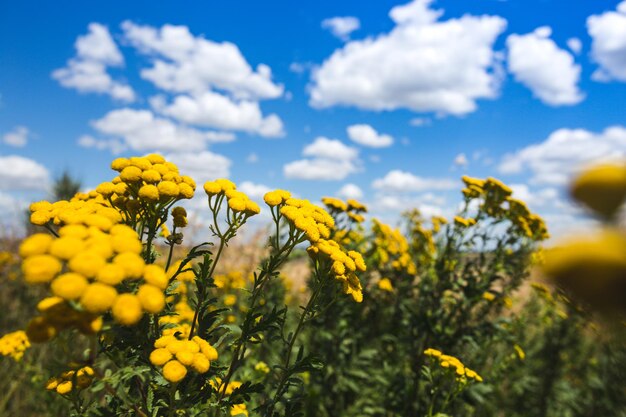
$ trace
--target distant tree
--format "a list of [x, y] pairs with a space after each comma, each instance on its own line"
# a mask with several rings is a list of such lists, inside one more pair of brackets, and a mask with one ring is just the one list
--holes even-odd
[[77, 179], [72, 176], [66, 169], [59, 178], [58, 176], [54, 182], [52, 191], [53, 193], [54, 201], [63, 200], [69, 200], [79, 191], [82, 186], [81, 182]]

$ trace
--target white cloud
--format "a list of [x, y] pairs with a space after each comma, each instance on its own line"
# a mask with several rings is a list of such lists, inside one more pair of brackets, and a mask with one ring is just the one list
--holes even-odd
[[246, 162], [251, 163], [255, 163], [259, 161], [259, 156], [255, 153], [251, 153], [247, 156], [246, 161]]
[[477, 99], [493, 98], [497, 95], [499, 82], [497, 57], [492, 48], [497, 37], [506, 28], [506, 20], [497, 16], [466, 16], [439, 22], [442, 11], [429, 9], [432, 0], [415, 0], [408, 4], [391, 8], [390, 16], [396, 25], [390, 32], [362, 40], [352, 41], [336, 51], [312, 74], [311, 95], [310, 104], [319, 108], [343, 105], [372, 110], [390, 110], [405, 108], [419, 112], [430, 111], [460, 115], [475, 111]]
[[350, 174], [356, 172], [357, 168], [352, 161], [338, 161], [327, 159], [315, 158], [317, 159], [304, 159], [291, 162], [284, 165], [283, 170], [285, 177], [292, 179], [313, 180], [340, 180], [344, 179]]
[[387, 134], [380, 134], [371, 126], [367, 124], [356, 124], [348, 127], [347, 130], [348, 135], [351, 140], [363, 146], [375, 148], [379, 148], [391, 146], [393, 143], [393, 137]]
[[11, 155], [9, 156], [0, 156], [0, 189], [5, 190], [44, 189], [49, 185], [49, 172], [43, 165], [31, 159], [19, 156]]
[[257, 184], [249, 181], [245, 181], [238, 185], [238, 190], [242, 191], [251, 198], [255, 200], [261, 200], [264, 194], [272, 190], [271, 188], [267, 186], [262, 184]]
[[432, 121], [428, 118], [424, 118], [419, 117], [415, 118], [412, 118], [409, 123], [412, 126], [417, 127], [421, 127], [431, 125]]
[[626, 81], [626, 1], [623, 1], [617, 5], [616, 11], [611, 11], [596, 15], [589, 16], [587, 20], [587, 27], [589, 35], [592, 39], [591, 52], [592, 59], [599, 64], [599, 69], [592, 74], [592, 78], [598, 81], [607, 81], [611, 80]]
[[283, 170], [284, 175], [288, 178], [310, 180], [341, 180], [358, 170], [358, 150], [342, 143], [341, 141], [320, 136], [304, 148], [302, 154], [311, 159], [303, 159], [291, 162], [284, 165]]
[[131, 45], [153, 58], [153, 67], [141, 70], [141, 76], [150, 81], [163, 90], [179, 93], [201, 93], [214, 89], [226, 91], [241, 99], [258, 99], [275, 98], [283, 95], [283, 86], [273, 83], [271, 70], [267, 65], [259, 64], [254, 70], [250, 65], [235, 44], [228, 42], [216, 42], [191, 34], [187, 26], [164, 25], [160, 28], [138, 25], [126, 20], [122, 25], [126, 38]]
[[214, 180], [218, 178], [227, 177], [230, 175], [230, 171], [231, 161], [226, 157], [207, 151], [193, 153], [189, 152], [177, 152], [166, 155], [166, 159], [173, 162], [178, 166], [181, 173], [191, 176], [196, 182], [201, 191], [203, 182]]
[[229, 130], [240, 130], [259, 134], [266, 137], [276, 137], [284, 135], [282, 120], [275, 113], [263, 118], [258, 102], [247, 100], [234, 100], [221, 94], [211, 91], [206, 91], [195, 96], [181, 95], [176, 97], [168, 105], [163, 97], [156, 97], [151, 100], [154, 109], [161, 113], [175, 118], [185, 123]]
[[461, 153], [456, 156], [454, 160], [454, 165], [458, 167], [466, 167], [468, 164], [469, 163], [467, 158], [465, 154], [463, 153]]
[[439, 178], [425, 178], [416, 176], [408, 172], [399, 170], [392, 170], [383, 177], [373, 181], [372, 186], [373, 188], [385, 191], [398, 192], [418, 192], [430, 190], [445, 190], [458, 188], [459, 184], [455, 181], [449, 179]]
[[29, 137], [31, 133], [27, 127], [23, 126], [16, 126], [12, 131], [8, 132], [3, 135], [2, 140], [7, 145], [15, 147], [23, 147], [27, 144]]
[[341, 141], [320, 136], [315, 139], [314, 142], [306, 146], [303, 151], [303, 156], [322, 158], [333, 160], [352, 160], [356, 158], [359, 151], [342, 143]]
[[340, 197], [346, 199], [358, 199], [356, 200], [362, 199], [364, 194], [361, 188], [354, 184], [348, 183], [343, 186], [338, 190], [336, 194]]
[[584, 96], [579, 90], [577, 85], [580, 80], [581, 67], [575, 64], [573, 57], [568, 51], [559, 48], [554, 41], [550, 39], [551, 31], [550, 27], [540, 27], [533, 32], [523, 35], [513, 34], [508, 37], [506, 42], [508, 49], [508, 68], [517, 81], [529, 88], [543, 103], [555, 106], [576, 104], [583, 100]]
[[322, 28], [329, 30], [334, 36], [344, 41], [349, 40], [350, 34], [356, 30], [360, 29], [360, 22], [358, 18], [351, 16], [347, 16], [345, 17], [338, 17], [328, 18], [322, 21]]
[[133, 150], [144, 151], [151, 150], [174, 151], [199, 151], [204, 149], [207, 143], [214, 142], [226, 142], [234, 140], [234, 136], [230, 133], [202, 131], [178, 125], [169, 120], [157, 117], [151, 112], [147, 110], [138, 110], [126, 108], [109, 111], [103, 118], [92, 122], [93, 127], [102, 134], [122, 139], [124, 144]]
[[99, 150], [109, 150], [113, 154], [118, 154], [126, 150], [127, 146], [121, 141], [117, 139], [97, 139], [89, 135], [84, 135], [78, 138], [77, 144], [82, 147], [87, 148], [93, 148]]
[[575, 37], [574, 37], [567, 39], [567, 45], [570, 50], [575, 54], [578, 55], [582, 50], [582, 43], [580, 39]]
[[597, 162], [622, 159], [626, 157], [626, 127], [620, 126], [607, 127], [602, 133], [596, 133], [582, 129], [559, 129], [550, 134], [546, 140], [537, 144], [530, 145], [514, 153], [505, 155], [498, 167], [499, 172], [503, 174], [517, 174], [526, 171], [531, 171], [531, 183], [541, 184], [562, 185], [566, 184], [573, 173], [586, 165]]
[[135, 100], [135, 92], [131, 87], [122, 82], [113, 80], [107, 72], [107, 67], [118, 67], [124, 65], [124, 60], [107, 27], [98, 23], [90, 23], [88, 27], [88, 34], [78, 37], [75, 43], [76, 56], [68, 61], [66, 67], [54, 70], [51, 76], [66, 88], [72, 88], [85, 93], [91, 92], [110, 95], [113, 99], [130, 102]]

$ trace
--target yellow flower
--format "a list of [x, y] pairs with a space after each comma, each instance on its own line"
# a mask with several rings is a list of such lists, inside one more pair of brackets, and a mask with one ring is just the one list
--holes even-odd
[[132, 278], [138, 278], [142, 276], [144, 269], [145, 265], [144, 261], [138, 254], [134, 253], [127, 252], [119, 254], [113, 259], [113, 263], [120, 266], [124, 269], [127, 277]]
[[75, 300], [81, 297], [88, 285], [87, 279], [83, 276], [79, 274], [70, 272], [61, 275], [52, 281], [51, 288], [53, 294], [67, 300]]
[[191, 365], [198, 373], [202, 374], [207, 372], [210, 368], [210, 362], [208, 358], [203, 354], [201, 353], [195, 353]]
[[111, 164], [111, 168], [116, 171], [121, 171], [125, 168], [131, 164], [127, 158], [116, 158], [118, 159], [113, 160]]
[[53, 238], [50, 234], [38, 233], [30, 236], [23, 241], [20, 246], [19, 251], [20, 256], [24, 258], [35, 255], [41, 255], [46, 254], [53, 240]]
[[88, 250], [79, 253], [69, 261], [68, 265], [71, 270], [90, 278], [96, 276], [100, 269], [104, 267], [106, 262], [102, 256], [94, 251]]
[[519, 345], [516, 344], [513, 346], [520, 360], [524, 360], [526, 356], [525, 352], [524, 351]]
[[158, 348], [151, 352], [149, 359], [152, 364], [156, 366], [161, 366], [168, 362], [172, 358], [172, 354], [168, 350], [164, 348]]
[[204, 187], [205, 193], [209, 196], [211, 196], [216, 195], [222, 192], [222, 188], [221, 185], [216, 182], [212, 181], [210, 181], [205, 183], [203, 189]]
[[120, 177], [123, 181], [128, 182], [136, 182], [140, 180], [141, 179], [142, 171], [140, 168], [133, 166], [126, 166], [120, 173]]
[[623, 203], [626, 198], [626, 167], [622, 164], [604, 164], [591, 167], [584, 171], [574, 179], [571, 188], [571, 193], [573, 197], [604, 217], [611, 217]]
[[487, 291], [483, 293], [482, 298], [488, 301], [493, 301], [495, 299], [495, 295], [492, 293]]
[[263, 198], [266, 204], [271, 207], [276, 206], [282, 203], [283, 199], [278, 189], [275, 191], [271, 191], [266, 193]]
[[187, 373], [187, 369], [180, 362], [176, 360], [172, 360], [168, 362], [163, 366], [163, 374], [164, 378], [170, 382], [175, 383], [179, 382], [185, 377]]
[[97, 282], [89, 285], [84, 292], [80, 300], [82, 306], [88, 311], [92, 313], [102, 313], [109, 309], [115, 302], [117, 295], [117, 291], [111, 286]]
[[158, 201], [160, 197], [159, 196], [159, 192], [157, 187], [153, 185], [145, 185], [140, 188], [138, 193], [140, 197], [146, 200], [154, 201]]
[[161, 179], [161, 174], [157, 171], [153, 169], [149, 169], [142, 172], [142, 178], [145, 182], [150, 183], [156, 183], [160, 181]]
[[157, 265], [146, 265], [143, 272], [143, 278], [146, 283], [154, 286], [162, 290], [166, 289], [168, 285], [169, 280], [163, 268]]
[[58, 394], [65, 395], [71, 392], [73, 386], [72, 381], [67, 381], [67, 380], [60, 383], [56, 386], [56, 391]]
[[189, 185], [185, 183], [180, 183], [179, 185], [178, 183], [179, 191], [179, 197], [186, 198], [184, 199], [189, 199], [193, 198], [194, 194], [194, 189]]
[[22, 264], [22, 270], [25, 280], [30, 283], [43, 283], [51, 281], [62, 269], [62, 265], [60, 261], [54, 257], [49, 255], [34, 255], [25, 259]]
[[270, 368], [269, 367], [265, 362], [261, 361], [259, 361], [255, 366], [255, 370], [266, 374], [270, 372]]
[[30, 214], [30, 222], [35, 225], [39, 225], [41, 226], [45, 225], [50, 221], [51, 217], [50, 213], [48, 212], [40, 211], [36, 211]]
[[136, 324], [141, 318], [143, 314], [142, 306], [138, 297], [132, 294], [125, 293], [120, 295], [116, 298], [112, 308], [112, 314], [115, 320], [122, 325], [129, 326]]
[[125, 270], [121, 266], [114, 264], [106, 264], [97, 272], [96, 279], [100, 282], [104, 284], [112, 285], [116, 285], [123, 281], [125, 277]]
[[66, 236], [55, 239], [50, 245], [49, 251], [51, 255], [61, 259], [68, 260], [75, 256], [77, 254], [82, 251], [85, 245], [82, 239], [70, 236]]
[[136, 235], [118, 235], [112, 236], [111, 241], [112, 248], [116, 253], [131, 252], [137, 254], [141, 253], [143, 249], [141, 242]]
[[163, 310], [165, 306], [165, 298], [163, 292], [158, 288], [152, 285], [148, 284], [140, 285], [137, 295], [143, 309], [150, 313], [157, 313]]
[[231, 409], [230, 413], [231, 417], [244, 415], [242, 416], [248, 417], [248, 413], [247, 408], [245, 404], [236, 404], [231, 407]]
[[378, 281], [378, 288], [384, 291], [391, 292], [393, 291], [393, 286], [391, 282], [388, 278], [382, 278], [382, 279]]
[[158, 191], [161, 196], [165, 198], [177, 198], [180, 192], [179, 186], [175, 182], [169, 181], [161, 181], [157, 186]]

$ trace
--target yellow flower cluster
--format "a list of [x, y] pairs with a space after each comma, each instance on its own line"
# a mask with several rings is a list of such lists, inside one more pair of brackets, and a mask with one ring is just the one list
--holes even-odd
[[114, 224], [119, 223], [122, 219], [120, 213], [115, 209], [110, 207], [106, 201], [97, 192], [93, 191], [87, 194], [79, 194], [69, 201], [62, 200], [52, 203], [45, 201], [34, 202], [30, 206], [30, 220], [32, 224], [43, 226], [53, 224], [57, 226], [83, 223], [100, 229], [110, 227]]
[[444, 354], [440, 351], [432, 348], [429, 348], [424, 351], [424, 355], [436, 359], [441, 367], [445, 369], [449, 369], [453, 370], [457, 379], [464, 382], [468, 379], [480, 382], [484, 381], [482, 377], [474, 371], [469, 368], [465, 367], [463, 363], [458, 358]]
[[[235, 404], [231, 407], [230, 414], [232, 416], [236, 416], [243, 415], [247, 417], [249, 415], [245, 404], [241, 403], [242, 404]], [[237, 389], [242, 386], [242, 382], [238, 381], [230, 381], [226, 387], [225, 392], [224, 390], [225, 395], [229, 396]], [[208, 381], [212, 388], [218, 392], [220, 392], [224, 389], [223, 384], [221, 378], [218, 377], [214, 380]]]
[[332, 197], [322, 197], [322, 202], [327, 208], [332, 215], [336, 216], [342, 213], [346, 214], [348, 218], [356, 223], [362, 223], [366, 218], [361, 214], [367, 212], [367, 207], [363, 204], [353, 199], [349, 199], [344, 202], [342, 200]]
[[601, 309], [605, 309], [617, 307], [626, 310], [624, 299], [626, 295], [626, 237], [621, 231], [610, 229], [604, 229], [593, 233], [571, 239], [547, 251], [545, 257], [544, 272], [553, 279], [559, 285], [569, 290], [588, 303]]
[[[22, 269], [25, 281], [34, 284], [39, 283], [48, 284], [53, 296], [43, 300], [38, 306], [42, 315], [32, 320], [27, 330], [33, 342], [44, 342], [64, 328], [76, 326], [90, 332], [94, 330], [90, 323], [96, 322], [99, 315], [110, 311], [115, 321], [123, 325], [133, 325], [140, 320], [144, 312], [157, 313], [164, 309], [165, 301], [163, 292], [168, 285], [168, 280], [162, 268], [156, 265], [146, 265], [140, 254], [143, 247], [135, 231], [127, 225], [114, 224], [106, 217], [96, 214], [91, 214], [84, 217], [82, 221], [65, 225], [58, 230], [59, 237], [41, 233], [32, 235], [23, 241], [19, 250], [23, 258]], [[131, 282], [136, 283], [136, 293], [121, 292]]]
[[196, 186], [195, 181], [189, 176], [179, 174], [178, 167], [158, 154], [151, 154], [144, 157], [116, 158], [111, 164], [112, 169], [120, 173], [110, 182], [101, 183], [95, 190], [109, 201], [124, 214], [126, 223], [131, 223], [141, 216], [148, 213], [151, 206], [158, 205], [162, 207], [169, 207], [173, 202], [183, 199], [192, 199]]
[[280, 214], [288, 221], [292, 231], [296, 231], [300, 233], [298, 238], [304, 237], [312, 244], [322, 239], [329, 239], [331, 231], [335, 224], [334, 220], [330, 214], [323, 209], [311, 203], [307, 200], [302, 199], [288, 198], [279, 207]]
[[95, 374], [94, 370], [89, 365], [76, 370], [72, 370], [61, 373], [59, 376], [54, 377], [47, 381], [45, 388], [50, 391], [55, 391], [61, 395], [67, 395], [74, 389], [82, 390], [90, 386], [94, 378]]
[[378, 281], [377, 285], [380, 290], [388, 292], [393, 292], [393, 286], [391, 281], [387, 278], [383, 278]]
[[188, 223], [187, 216], [187, 212], [183, 207], [177, 206], [179, 207], [174, 207], [171, 213], [173, 218], [173, 223], [176, 228], [179, 228], [186, 227]]
[[448, 220], [444, 217], [440, 216], [434, 216], [431, 218], [432, 228], [433, 232], [438, 233], [440, 230], [442, 225], [448, 224]]
[[408, 220], [408, 228], [410, 232], [410, 245], [413, 253], [418, 255], [420, 265], [421, 264], [426, 264], [432, 259], [436, 251], [436, 246], [433, 234], [439, 231], [442, 224], [448, 223], [446, 219], [442, 217], [433, 217], [432, 223], [434, 227], [430, 230], [424, 226], [422, 215], [418, 209], [412, 209], [402, 214]]
[[409, 245], [406, 239], [402, 234], [399, 229], [393, 229], [389, 226], [373, 218], [372, 230], [374, 234], [373, 245], [375, 249], [375, 254], [378, 259], [378, 264], [384, 269], [389, 267], [395, 271], [402, 271], [410, 275], [417, 274], [417, 268], [411, 257], [409, 250]]
[[[500, 219], [508, 219], [522, 235], [535, 240], [546, 240], [549, 236], [546, 225], [542, 218], [536, 214], [530, 212], [525, 203], [512, 197], [512, 190], [500, 181], [491, 177], [484, 180], [463, 176], [462, 179], [466, 186], [462, 191], [467, 201], [478, 198], [482, 199], [481, 209], [490, 216]], [[476, 223], [475, 219], [467, 219], [457, 216], [454, 223], [462, 227], [469, 227]]]
[[18, 361], [23, 357], [24, 351], [30, 347], [30, 343], [28, 338], [25, 332], [21, 330], [6, 334], [0, 338], [0, 355], [5, 356], [10, 356], [16, 361]]
[[[227, 179], [216, 179], [218, 180], [206, 182], [204, 185], [204, 189], [209, 199], [209, 205], [212, 210], [217, 211], [223, 199], [226, 198], [227, 202], [227, 206], [229, 210], [236, 214], [242, 214], [246, 217], [252, 216], [260, 213], [260, 207], [256, 203], [249, 199], [247, 195], [240, 191], [237, 191], [236, 186], [234, 183]], [[215, 206], [212, 205], [213, 197], [215, 197]]]
[[218, 356], [217, 350], [205, 340], [195, 335], [191, 340], [180, 340], [174, 336], [163, 336], [156, 340], [154, 344], [155, 350], [152, 351], [149, 358], [151, 363], [156, 366], [162, 367], [162, 372], [165, 379], [172, 383], [178, 383], [186, 376], [189, 369], [192, 369], [201, 374], [207, 373], [210, 368], [210, 362], [217, 360]]
[[571, 193], [574, 198], [588, 207], [598, 214], [606, 218], [611, 218], [617, 211], [624, 202], [626, 198], [626, 165], [622, 164], [601, 164], [588, 168], [577, 176], [574, 180], [571, 186]]
[[362, 286], [359, 279], [356, 274], [357, 271], [363, 272], [367, 269], [365, 263], [361, 254], [355, 251], [351, 251], [345, 252], [338, 243], [332, 240], [320, 239], [306, 249], [312, 258], [329, 262], [330, 266], [330, 272], [335, 279], [339, 281], [342, 285], [344, 293], [351, 296], [357, 302], [362, 302], [363, 298], [362, 290]]

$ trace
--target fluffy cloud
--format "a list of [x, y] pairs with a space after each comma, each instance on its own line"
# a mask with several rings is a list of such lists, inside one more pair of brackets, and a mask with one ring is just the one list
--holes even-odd
[[358, 170], [357, 164], [358, 150], [350, 147], [335, 139], [331, 139], [324, 137], [318, 137], [310, 144], [305, 147], [302, 155], [311, 159], [304, 159], [291, 162], [284, 165], [283, 170], [285, 177], [289, 178], [309, 180], [342, 180], [350, 174]]
[[30, 134], [30, 132], [28, 128], [24, 126], [16, 126], [12, 131], [8, 132], [3, 135], [2, 140], [7, 145], [15, 147], [23, 147], [27, 144]]
[[278, 137], [284, 135], [282, 120], [275, 113], [263, 118], [258, 102], [246, 100], [233, 100], [225, 96], [212, 91], [207, 91], [196, 96], [182, 95], [178, 96], [168, 105], [163, 97], [157, 97], [151, 100], [154, 109], [164, 114], [175, 118], [185, 123], [229, 130], [240, 130], [258, 134], [267, 137]]
[[9, 156], [0, 156], [0, 189], [5, 190], [44, 189], [49, 185], [49, 172], [45, 167], [34, 160], [19, 156], [11, 155]]
[[257, 184], [249, 181], [245, 181], [238, 185], [238, 190], [242, 191], [251, 198], [257, 200], [261, 200], [264, 195], [272, 189], [268, 186], [261, 184]]
[[466, 167], [469, 163], [467, 158], [465, 154], [463, 153], [461, 153], [456, 156], [453, 162], [455, 167]]
[[506, 42], [508, 49], [508, 68], [518, 82], [522, 83], [532, 91], [534, 95], [546, 104], [554, 106], [576, 104], [583, 100], [584, 96], [579, 90], [577, 85], [580, 79], [581, 67], [574, 63], [573, 56], [567, 51], [558, 47], [554, 41], [550, 39], [551, 31], [550, 27], [540, 27], [533, 32], [523, 35], [514, 34], [509, 36]]
[[99, 150], [109, 150], [113, 154], [119, 154], [127, 149], [125, 143], [118, 139], [98, 139], [93, 137], [89, 135], [83, 135], [78, 139], [77, 144], [82, 147], [87, 148], [91, 148]]
[[53, 71], [52, 75], [62, 86], [75, 89], [81, 92], [91, 92], [110, 95], [112, 98], [128, 102], [135, 100], [135, 93], [131, 87], [122, 82], [113, 80], [107, 72], [107, 67], [118, 67], [124, 65], [124, 60], [107, 27], [97, 23], [91, 23], [88, 27], [88, 34], [78, 37], [75, 43], [76, 56], [68, 61], [66, 67]]
[[582, 50], [582, 43], [580, 39], [575, 37], [567, 39], [567, 45], [570, 50], [575, 54], [578, 55]]
[[229, 42], [216, 42], [192, 35], [186, 26], [165, 25], [160, 28], [138, 25], [126, 20], [122, 25], [127, 41], [141, 52], [153, 56], [153, 67], [141, 70], [141, 76], [150, 81], [163, 90], [179, 93], [201, 93], [214, 89], [227, 91], [238, 98], [251, 99], [275, 98], [283, 95], [283, 87], [272, 82], [271, 70], [267, 65], [259, 64], [255, 71], [246, 60], [237, 46]]
[[360, 187], [352, 183], [348, 183], [343, 186], [338, 190], [336, 194], [340, 197], [346, 199], [362, 199], [364, 194]]
[[104, 135], [122, 139], [124, 144], [134, 150], [143, 151], [152, 150], [173, 151], [177, 150], [192, 151], [199, 151], [204, 149], [209, 142], [226, 142], [235, 139], [232, 134], [226, 133], [202, 131], [178, 125], [169, 120], [157, 117], [151, 112], [147, 110], [138, 110], [126, 108], [111, 111], [102, 118], [92, 122], [93, 127]]
[[445, 190], [458, 188], [459, 184], [455, 181], [449, 179], [437, 178], [425, 178], [416, 176], [408, 172], [399, 170], [392, 170], [386, 174], [383, 178], [376, 179], [372, 184], [373, 188], [385, 191], [398, 192], [418, 192], [432, 190]]
[[340, 141], [335, 139], [331, 139], [324, 137], [317, 137], [314, 142], [306, 146], [303, 151], [304, 156], [330, 159], [333, 160], [352, 160], [356, 158], [358, 154], [357, 150], [346, 145]]
[[550, 134], [546, 140], [540, 143], [528, 146], [512, 154], [505, 155], [498, 167], [499, 172], [503, 174], [515, 174], [530, 170], [531, 175], [531, 183], [542, 184], [563, 185], [567, 183], [572, 174], [586, 165], [597, 162], [619, 159], [626, 157], [626, 128], [622, 126], [607, 127], [601, 134], [582, 129], [559, 129]]
[[353, 106], [371, 110], [390, 110], [405, 108], [419, 112], [430, 111], [460, 115], [475, 111], [477, 99], [494, 98], [497, 94], [499, 82], [497, 57], [492, 48], [497, 37], [506, 28], [506, 20], [496, 16], [465, 16], [440, 22], [443, 12], [429, 7], [433, 0], [415, 0], [407, 5], [394, 7], [389, 14], [396, 25], [390, 32], [362, 40], [352, 41], [336, 51], [312, 74], [310, 105], [321, 108], [337, 105]]
[[379, 134], [372, 126], [365, 124], [356, 124], [348, 127], [347, 130], [348, 135], [351, 140], [363, 146], [378, 148], [387, 147], [393, 145], [393, 137], [387, 134]]
[[360, 22], [358, 18], [350, 16], [344, 17], [338, 17], [328, 18], [322, 21], [322, 28], [329, 30], [334, 36], [344, 41], [348, 40], [352, 32], [360, 28]]
[[603, 13], [599, 15], [592, 15], [587, 20], [587, 26], [588, 32], [592, 39], [591, 53], [592, 59], [599, 64], [600, 68], [593, 74], [593, 78], [599, 81], [607, 81], [613, 79], [621, 81], [626, 81], [626, 1], [623, 1], [617, 5], [616, 11], [611, 11]]
[[231, 161], [226, 157], [208, 151], [196, 152], [198, 153], [182, 152], [177, 152], [166, 155], [166, 159], [173, 162], [179, 167], [180, 171], [192, 177], [200, 187], [204, 182], [224, 177], [228, 177], [230, 174]]

